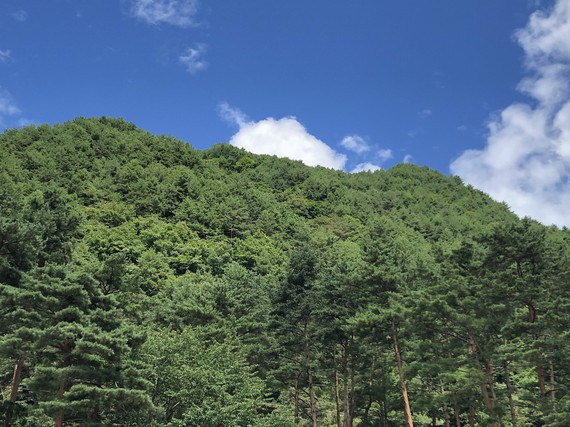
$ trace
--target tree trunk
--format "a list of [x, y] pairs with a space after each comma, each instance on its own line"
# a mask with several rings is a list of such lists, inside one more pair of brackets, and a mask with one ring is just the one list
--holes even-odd
[[491, 409], [491, 405], [490, 400], [487, 389], [486, 383], [482, 381], [479, 382], [481, 383], [479, 383], [482, 395], [483, 401], [487, 409]]
[[492, 420], [491, 427], [496, 427], [497, 424], [495, 420], [496, 394], [495, 396], [494, 385], [492, 367], [490, 363], [485, 359], [484, 364], [486, 378], [486, 382], [480, 382], [484, 402], [490, 415]]
[[[547, 393], [546, 389], [544, 371], [542, 364], [542, 355], [538, 349], [535, 354], [535, 360], [537, 377], [541, 398], [544, 401], [546, 398]], [[527, 302], [528, 316], [529, 321], [532, 325], [536, 322], [537, 318], [536, 308], [534, 306], [531, 302]], [[519, 277], [522, 277], [522, 272], [520, 269], [520, 264], [517, 260], [517, 270]], [[536, 341], [538, 337], [536, 333], [532, 333], [532, 338]]]
[[355, 384], [354, 376], [355, 378], [355, 370], [354, 366], [351, 366], [350, 371], [350, 389], [349, 394], [350, 398], [349, 415], [349, 427], [353, 427], [354, 417], [355, 419], [356, 398], [354, 386]]
[[369, 412], [373, 402], [372, 393], [372, 389], [374, 382], [373, 382], [375, 374], [375, 364], [376, 360], [374, 354], [372, 357], [372, 364], [370, 376], [368, 382], [368, 401], [366, 406], [364, 409], [363, 414], [362, 423], [364, 427], [369, 427]]
[[[490, 362], [482, 357], [481, 353], [481, 349], [477, 341], [471, 325], [470, 324], [467, 328], [469, 343], [469, 350], [477, 362], [483, 365], [485, 373], [486, 380], [479, 382], [481, 392], [484, 404], [488, 411], [491, 418], [494, 418], [495, 413], [496, 399], [493, 376], [492, 367]], [[497, 424], [493, 421], [491, 425], [493, 427]], [[467, 310], [465, 314], [470, 314]], [[471, 422], [471, 416], [470, 418], [470, 424]]]
[[538, 382], [541, 398], [543, 400], [545, 400], [547, 394], [545, 380], [544, 370], [542, 364], [542, 357], [540, 352], [536, 350], [535, 355], [536, 370], [537, 374]]
[[[445, 427], [450, 427], [450, 423], [449, 410], [448, 405], [446, 401], [444, 401], [443, 406], [443, 415], [444, 417]], [[440, 391], [440, 392], [443, 396], [445, 394], [445, 390], [443, 384], [440, 379], [439, 385]]]
[[335, 395], [336, 411], [336, 415], [337, 427], [341, 427], [340, 404], [340, 391], [338, 371], [336, 354], [337, 350], [337, 346], [335, 345], [332, 352], [333, 360], [334, 373], [335, 387]]
[[317, 422], [317, 415], [316, 400], [314, 387], [313, 376], [311, 368], [308, 368], [307, 372], [307, 376], [309, 385], [310, 399], [310, 409], [312, 424], [313, 427], [317, 427], [318, 423]]
[[[491, 363], [486, 359], [484, 364], [485, 370], [487, 378], [487, 386], [488, 384], [490, 394], [489, 399], [489, 405], [488, 409], [493, 420], [491, 424], [492, 427], [496, 426], [497, 422], [495, 421], [496, 413], [496, 408], [497, 398], [495, 392], [494, 386], [494, 382], [493, 369]], [[499, 425], [502, 425], [502, 419], [499, 413]]]
[[476, 420], [475, 409], [473, 405], [474, 404], [470, 404], [469, 409], [469, 423], [471, 427], [475, 427], [476, 425]]
[[550, 391], [550, 397], [553, 407], [554, 410], [556, 408], [554, 407], [556, 398], [555, 393], [555, 378], [554, 367], [552, 359], [553, 358], [549, 358], [548, 363], [549, 361]]
[[403, 367], [396, 329], [393, 321], [392, 324], [392, 331], [393, 345], [399, 377], [402, 396], [404, 401], [404, 411], [405, 417], [406, 427], [413, 427], [413, 421], [408, 396], [406, 385], [405, 383]]
[[382, 403], [382, 412], [383, 426], [386, 427], [389, 425], [388, 413], [386, 400], [383, 400]]
[[305, 354], [305, 361], [307, 369], [307, 377], [309, 388], [310, 412], [312, 423], [312, 427], [317, 427], [317, 416], [316, 399], [314, 387], [313, 375], [311, 365], [310, 352], [308, 334], [308, 323], [307, 319], [304, 323], [304, 336], [305, 344], [304, 348]]
[[10, 402], [15, 402], [17, 399], [19, 388], [21, 382], [21, 378], [22, 370], [24, 362], [24, 356], [20, 355], [16, 360], [14, 367], [10, 397]]
[[445, 403], [444, 402], [443, 407], [444, 423], [445, 427], [451, 427], [449, 414], [448, 405], [449, 404]]
[[63, 427], [64, 415], [64, 411], [65, 410], [61, 409], [58, 414], [57, 418], [56, 418], [54, 423], [54, 427]]
[[514, 405], [513, 394], [513, 390], [512, 385], [510, 381], [510, 374], [507, 361], [504, 362], [505, 384], [507, 389], [507, 393], [511, 418], [511, 422], [513, 427], [517, 427], [517, 422], [516, 409]]
[[461, 423], [460, 414], [457, 401], [457, 395], [455, 391], [453, 392], [454, 408], [454, 415], [456, 427], [461, 427]]
[[16, 360], [14, 364], [14, 368], [10, 395], [9, 401], [11, 404], [7, 409], [5, 413], [5, 421], [4, 423], [5, 427], [9, 427], [12, 425], [13, 407], [16, 401], [18, 396], [19, 388], [21, 381], [22, 372], [24, 361], [24, 356], [20, 355]]
[[485, 362], [485, 370], [487, 377], [487, 382], [489, 387], [490, 395], [490, 405], [491, 405], [490, 409], [494, 411], [496, 404], [497, 400], [494, 387], [494, 383], [493, 370], [491, 363], [487, 360]]
[[[72, 341], [66, 340], [62, 346], [63, 362], [63, 367], [67, 367], [71, 365], [71, 353], [74, 346]], [[64, 409], [60, 409], [56, 418], [54, 421], [54, 427], [63, 427], [64, 419]], [[67, 381], [64, 377], [58, 393], [58, 399], [62, 399], [69, 386]]]
[[299, 379], [300, 373], [299, 373], [295, 376], [294, 383], [294, 419], [295, 425], [298, 425], [300, 421], [299, 412], [300, 391], [299, 388]]
[[343, 427], [350, 427], [350, 408], [349, 389], [348, 366], [348, 359], [346, 346], [342, 346], [342, 363], [343, 385]]

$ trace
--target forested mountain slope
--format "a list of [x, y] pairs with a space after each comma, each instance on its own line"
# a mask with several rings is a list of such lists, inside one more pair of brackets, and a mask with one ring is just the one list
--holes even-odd
[[0, 136], [0, 385], [5, 426], [86, 425], [147, 426], [356, 426], [567, 425], [570, 414], [570, 354], [568, 346], [570, 319], [570, 232], [546, 227], [528, 219], [520, 220], [505, 207], [455, 178], [409, 164], [371, 173], [347, 174], [274, 157], [253, 155], [222, 143], [202, 152], [170, 137], [153, 136], [120, 119], [79, 119], [60, 125], [9, 130]]

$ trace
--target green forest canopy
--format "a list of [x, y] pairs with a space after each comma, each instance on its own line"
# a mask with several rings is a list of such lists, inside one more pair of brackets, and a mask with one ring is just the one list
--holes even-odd
[[460, 426], [539, 425], [566, 426], [570, 417], [570, 354], [568, 347], [570, 316], [570, 231], [544, 226], [528, 218], [522, 220], [478, 190], [427, 168], [404, 163], [385, 171], [350, 174], [268, 156], [258, 156], [222, 143], [202, 152], [169, 136], [154, 136], [121, 119], [98, 118], [9, 130], [0, 135], [0, 383], [4, 426], [87, 425], [146, 426]]

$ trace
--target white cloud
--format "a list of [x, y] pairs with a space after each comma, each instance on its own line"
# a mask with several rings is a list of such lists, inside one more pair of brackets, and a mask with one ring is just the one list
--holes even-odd
[[17, 126], [20, 127], [24, 127], [32, 125], [36, 125], [39, 124], [35, 121], [24, 117], [17, 119]]
[[468, 127], [465, 125], [463, 124], [458, 126], [457, 125], [456, 130], [460, 132], [464, 132], [468, 130]]
[[179, 56], [179, 60], [185, 67], [187, 72], [191, 74], [195, 74], [199, 71], [205, 69], [207, 66], [207, 62], [203, 58], [206, 49], [205, 45], [199, 44], [192, 48], [188, 48], [185, 53]]
[[11, 59], [11, 51], [9, 50], [0, 50], [0, 62], [6, 62]]
[[420, 118], [425, 120], [426, 119], [432, 115], [433, 113], [431, 109], [427, 109], [427, 108], [419, 112], [419, 114]]
[[0, 86], [0, 116], [12, 116], [17, 115], [21, 113], [20, 109], [16, 106], [10, 93], [6, 90]]
[[412, 155], [408, 154], [406, 155], [405, 155], [403, 159], [403, 163], [411, 163], [413, 159]]
[[394, 157], [391, 149], [382, 149], [378, 151], [377, 155], [381, 162], [384, 162]]
[[235, 125], [241, 127], [249, 123], [249, 119], [245, 113], [238, 109], [229, 105], [227, 102], [224, 102], [219, 105], [219, 111], [220, 115], [227, 123]]
[[450, 165], [451, 172], [460, 176], [466, 182], [509, 204], [515, 213], [521, 216], [531, 216], [545, 223], [570, 226], [570, 217], [568, 213], [570, 205], [570, 4], [567, 0], [560, 0], [547, 12], [534, 12], [526, 27], [516, 32], [514, 36], [525, 52], [526, 64], [529, 75], [519, 85], [519, 90], [535, 99], [533, 104], [513, 104], [504, 109], [498, 116], [491, 119], [489, 125], [489, 136], [483, 150], [467, 150]]
[[146, 22], [154, 25], [163, 24], [168, 24], [181, 27], [190, 27], [196, 25], [195, 17], [198, 11], [198, 0], [134, 0], [131, 9], [131, 13], [136, 17]]
[[351, 173], [368, 172], [372, 172], [383, 169], [380, 166], [369, 162], [365, 162], [367, 163], [361, 163], [355, 166], [351, 172]]
[[365, 139], [358, 135], [355, 134], [344, 137], [342, 141], [341, 140], [341, 145], [347, 149], [356, 153], [361, 154], [370, 150], [370, 146], [365, 140]]
[[28, 18], [28, 14], [26, 11], [22, 10], [18, 10], [18, 11], [11, 13], [11, 17], [17, 21], [20, 22], [25, 22]]
[[6, 119], [9, 117], [17, 116], [21, 114], [21, 110], [17, 107], [11, 95], [7, 90], [0, 86], [0, 127], [6, 127]]
[[271, 117], [256, 122], [247, 120], [247, 115], [223, 102], [220, 106], [220, 114], [224, 120], [232, 122], [239, 126], [239, 130], [230, 140], [231, 145], [242, 148], [256, 154], [265, 154], [288, 158], [294, 160], [299, 160], [309, 166], [322, 166], [333, 169], [342, 169], [346, 162], [346, 156], [338, 153], [322, 141], [312, 135], [293, 117], [285, 117], [277, 120]]

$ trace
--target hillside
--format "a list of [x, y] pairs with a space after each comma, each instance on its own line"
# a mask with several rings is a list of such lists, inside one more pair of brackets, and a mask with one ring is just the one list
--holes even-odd
[[570, 416], [570, 357], [567, 344], [570, 319], [570, 232], [519, 218], [483, 193], [430, 169], [407, 164], [372, 173], [348, 174], [275, 157], [254, 155], [223, 143], [201, 152], [171, 137], [152, 135], [123, 120], [102, 117], [7, 131], [0, 136], [0, 384], [5, 426], [84, 425], [156, 426], [358, 426], [541, 425], [564, 426]]

